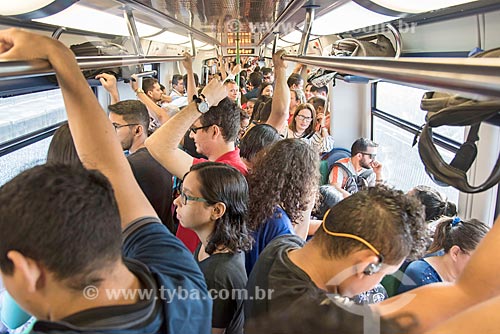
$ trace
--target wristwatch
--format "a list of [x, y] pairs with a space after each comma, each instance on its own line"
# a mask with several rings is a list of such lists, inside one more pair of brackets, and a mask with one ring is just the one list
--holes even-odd
[[198, 111], [203, 114], [207, 112], [209, 109], [209, 105], [204, 95], [202, 94], [199, 95], [201, 96], [197, 96], [195, 95], [193, 96], [193, 100], [196, 102]]

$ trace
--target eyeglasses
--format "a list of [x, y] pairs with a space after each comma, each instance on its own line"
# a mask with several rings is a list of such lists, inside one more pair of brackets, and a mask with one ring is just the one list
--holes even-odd
[[359, 152], [363, 155], [366, 155], [370, 157], [371, 160], [372, 158], [372, 160], [376, 158], [376, 154], [374, 153]]
[[193, 197], [186, 194], [185, 194], [183, 190], [181, 190], [180, 195], [181, 199], [181, 203], [184, 205], [187, 205], [188, 201], [205, 202], [207, 202], [207, 200], [201, 197]]
[[198, 132], [196, 131], [203, 129], [211, 127], [213, 124], [210, 125], [197, 127], [190, 127], [190, 129], [189, 130], [193, 132], [195, 134]]
[[313, 118], [312, 117], [308, 117], [301, 115], [297, 115], [296, 118], [301, 121], [311, 122]]
[[123, 125], [115, 123], [112, 123], [113, 127], [114, 127], [115, 131], [120, 128], [124, 127], [133, 126], [140, 125], [136, 123], [128, 124], [123, 124]]

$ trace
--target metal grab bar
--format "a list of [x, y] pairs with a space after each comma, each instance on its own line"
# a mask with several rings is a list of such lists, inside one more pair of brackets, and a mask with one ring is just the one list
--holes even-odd
[[[106, 68], [142, 64], [176, 61], [181, 61], [185, 58], [182, 56], [151, 56], [147, 57], [131, 56], [122, 56], [118, 57], [114, 56], [100, 56], [98, 57], [76, 57], [79, 67], [83, 70], [89, 69]], [[9, 79], [30, 77], [54, 74], [54, 72], [48, 61], [42, 60], [20, 61], [0, 61], [0, 80], [5, 78]]]
[[370, 78], [386, 80], [392, 82], [426, 88], [431, 87], [465, 93], [480, 95], [487, 97], [500, 97], [500, 60], [493, 58], [398, 58], [400, 59], [365, 57], [328, 57], [306, 56], [294, 56], [284, 55], [283, 60], [292, 61], [307, 65], [319, 67], [348, 74], [358, 75]]

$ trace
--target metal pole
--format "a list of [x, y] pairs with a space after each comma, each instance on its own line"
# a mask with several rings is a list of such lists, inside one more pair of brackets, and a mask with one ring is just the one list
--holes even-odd
[[[181, 61], [185, 58], [182, 56], [152, 56], [148, 57], [128, 56], [117, 57], [113, 56], [100, 56], [98, 57], [76, 57], [78, 64], [82, 70], [88, 69], [105, 68], [132, 65], [164, 62], [177, 61]], [[54, 72], [48, 61], [42, 60], [33, 60], [31, 61], [0, 61], [0, 79], [9, 79], [40, 76], [54, 74]]]
[[495, 59], [479, 58], [402, 58], [398, 59], [388, 58], [360, 57], [328, 57], [306, 56], [291, 56], [285, 55], [283, 59], [308, 65], [319, 67], [344, 73], [379, 79], [402, 84], [408, 84], [418, 87], [431, 87], [487, 97], [500, 97], [500, 63]]
[[128, 8], [124, 9], [124, 17], [126, 21], [130, 36], [132, 39], [134, 50], [137, 55], [143, 56], [144, 54], [141, 43], [140, 44], [140, 39], [135, 20], [132, 10]]
[[302, 36], [298, 52], [299, 55], [305, 56], [307, 52], [307, 48], [308, 44], [313, 22], [314, 22], [315, 6], [313, 5], [309, 5], [311, 6], [306, 7], [306, 18], [303, 33], [302, 31]]
[[268, 29], [267, 33], [261, 38], [257, 45], [261, 45], [265, 44], [272, 34], [279, 31], [279, 27], [282, 23], [287, 22], [287, 20], [291, 18], [297, 11], [301, 9], [308, 0], [296, 0], [291, 2], [288, 6], [281, 14], [273, 23]]

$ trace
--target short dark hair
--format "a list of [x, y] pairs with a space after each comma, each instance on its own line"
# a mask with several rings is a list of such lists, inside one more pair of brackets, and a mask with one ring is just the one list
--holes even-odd
[[[187, 92], [188, 82], [187, 74], [186, 73], [183, 77], [183, 81], [186, 92]], [[199, 78], [197, 74], [198, 73], [193, 73], [194, 75], [195, 86], [198, 87], [199, 85]]]
[[442, 249], [447, 254], [454, 245], [458, 246], [464, 252], [470, 252], [474, 251], [479, 243], [489, 231], [489, 227], [476, 219], [466, 220], [463, 221], [458, 218], [449, 218], [447, 217], [442, 219], [436, 228], [431, 246], [429, 248], [428, 252], [433, 253]]
[[208, 111], [200, 117], [200, 121], [202, 126], [217, 125], [221, 128], [223, 137], [226, 142], [235, 141], [238, 135], [240, 128], [240, 118], [239, 111], [235, 103], [226, 97], [216, 106], [212, 106]]
[[320, 96], [314, 96], [310, 98], [309, 99], [307, 102], [313, 105], [316, 110], [319, 108], [317, 107], [323, 107], [325, 111], [326, 107], [326, 100], [324, 97]]
[[142, 88], [144, 92], [152, 91], [153, 90], [153, 86], [158, 83], [158, 80], [154, 78], [147, 77], [142, 79]]
[[[429, 238], [424, 217], [424, 210], [422, 204], [413, 196], [405, 195], [402, 191], [393, 189], [383, 185], [379, 185], [356, 193], [344, 199], [331, 208], [324, 223], [326, 228], [332, 232], [351, 234], [362, 238], [374, 246], [384, 257], [384, 262], [388, 264], [397, 264], [408, 256], [413, 259], [419, 258], [424, 254]], [[347, 256], [353, 251], [366, 248], [365, 244], [350, 238], [335, 237], [328, 234], [320, 226], [312, 241], [318, 243], [329, 257], [338, 258]]]
[[172, 85], [177, 85], [180, 80], [183, 80], [183, 76], [180, 74], [174, 74], [172, 77]]
[[50, 143], [47, 155], [47, 164], [65, 164], [77, 167], [83, 167], [76, 150], [70, 130], [67, 122], [59, 127], [55, 132]]
[[352, 144], [351, 149], [351, 156], [353, 156], [357, 154], [357, 153], [361, 153], [366, 152], [367, 148], [370, 147], [378, 147], [378, 144], [366, 138], [359, 138]]
[[219, 202], [225, 203], [226, 209], [224, 215], [215, 222], [215, 227], [209, 238], [205, 251], [210, 254], [217, 250], [217, 246], [224, 246], [234, 252], [251, 250], [252, 238], [247, 225], [248, 186], [245, 177], [237, 170], [233, 167], [226, 164], [214, 162], [205, 162], [191, 166], [190, 173], [196, 173], [197, 179], [201, 186], [200, 189], [201, 196], [206, 200], [208, 205], [213, 205]]
[[121, 258], [121, 227], [119, 213], [112, 186], [104, 175], [97, 171], [60, 164], [35, 166], [18, 175], [0, 188], [0, 246], [0, 268], [4, 274], [12, 274], [14, 264], [6, 257], [9, 251], [16, 250], [42, 264], [69, 288], [80, 290], [89, 285], [98, 285], [103, 278], [98, 273]]
[[258, 72], [252, 72], [249, 76], [247, 82], [248, 82], [255, 88], [259, 88], [262, 83], [262, 74]]
[[313, 85], [312, 84], [310, 91], [313, 92], [318, 92], [320, 93], [325, 92], [323, 93], [328, 94], [328, 88], [327, 86], [317, 87]]
[[264, 75], [266, 75], [270, 73], [272, 74], [273, 72], [272, 68], [266, 67], [262, 67], [261, 72]]
[[287, 84], [290, 89], [294, 84], [297, 86], [301, 85], [299, 84], [304, 81], [302, 77], [298, 74], [296, 73], [292, 73], [287, 80]]
[[425, 208], [425, 218], [427, 222], [433, 221], [437, 219], [442, 216], [453, 216], [457, 214], [457, 209], [455, 204], [447, 200], [446, 196], [442, 195], [440, 192], [435, 189], [428, 186], [423, 185], [419, 185], [410, 190], [409, 192], [421, 201]]
[[118, 115], [122, 116], [124, 120], [128, 123], [134, 123], [141, 124], [144, 128], [146, 132], [149, 126], [150, 118], [146, 106], [141, 102], [137, 100], [124, 100], [108, 106], [108, 110]]
[[270, 125], [266, 124], [257, 124], [248, 130], [241, 140], [239, 147], [240, 149], [240, 156], [246, 160], [250, 161], [258, 154], [264, 150], [268, 149], [270, 146], [280, 140], [280, 136], [276, 129]]

